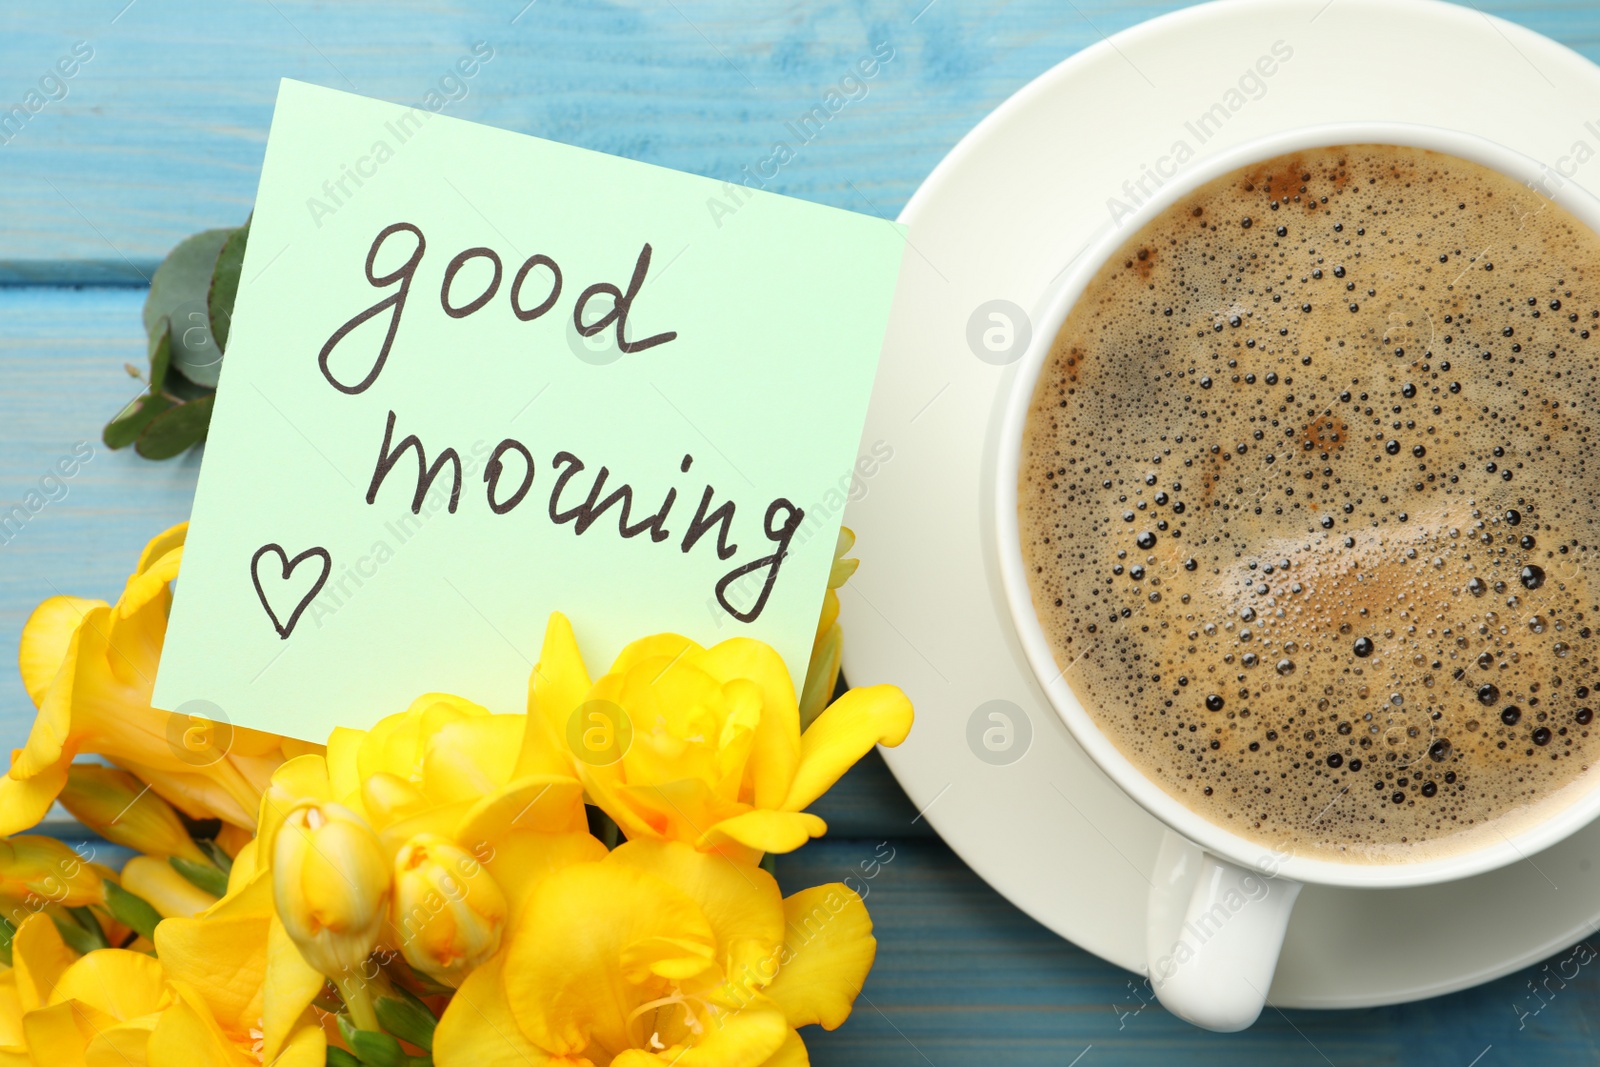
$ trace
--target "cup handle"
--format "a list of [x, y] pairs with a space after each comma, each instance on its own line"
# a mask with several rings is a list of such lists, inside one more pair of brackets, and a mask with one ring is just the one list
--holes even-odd
[[1302, 887], [1298, 882], [1265, 875], [1213, 856], [1168, 830], [1158, 854], [1147, 912], [1146, 941], [1147, 972], [1157, 997], [1170, 1012], [1195, 1025], [1218, 1032], [1243, 1031], [1258, 1019], [1274, 974], [1292, 907]]

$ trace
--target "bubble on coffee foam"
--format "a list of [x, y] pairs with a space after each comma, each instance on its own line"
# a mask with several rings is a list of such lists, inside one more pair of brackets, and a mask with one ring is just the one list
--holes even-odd
[[1419, 150], [1363, 145], [1275, 159], [1212, 183], [1136, 234], [1095, 278], [1062, 330], [1036, 392], [1024, 443], [1019, 515], [1035, 604], [1069, 680], [1102, 727], [1147, 773], [1194, 810], [1242, 834], [1310, 853], [1376, 861], [1465, 848], [1542, 804], [1556, 804], [1593, 761], [1591, 686], [1600, 686], [1591, 635], [1600, 599], [1582, 564], [1597, 542], [1600, 507], [1589, 487], [1600, 472], [1600, 346], [1600, 239], [1534, 192], [1476, 165]]

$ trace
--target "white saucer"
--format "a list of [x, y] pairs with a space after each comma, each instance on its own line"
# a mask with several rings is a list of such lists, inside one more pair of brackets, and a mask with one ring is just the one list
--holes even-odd
[[[894, 449], [847, 514], [863, 565], [844, 595], [847, 673], [853, 684], [897, 683], [913, 697], [919, 718], [908, 742], [884, 756], [915, 804], [963, 859], [1002, 894], [1053, 931], [1118, 965], [1141, 972], [1147, 879], [1163, 830], [1110, 783], [1072, 741], [1033, 680], [1011, 628], [996, 572], [990, 482], [998, 410], [1013, 370], [978, 358], [968, 343], [969, 321], [980, 306], [1000, 299], [1030, 310], [1074, 255], [1112, 222], [1107, 203], [1183, 139], [1197, 157], [1291, 126], [1374, 119], [1427, 124], [1475, 132], [1555, 166], [1580, 139], [1600, 151], [1600, 108], [1586, 115], [1582, 101], [1600, 101], [1600, 68], [1546, 38], [1473, 10], [1420, 0], [1239, 0], [1188, 9], [1138, 26], [1073, 57], [1024, 88], [971, 131], [930, 176], [900, 217], [911, 226], [911, 242], [864, 438]], [[1281, 1007], [1360, 1007], [1435, 996], [1510, 973], [1596, 931], [1600, 918], [1600, 823], [1563, 844], [1500, 872], [1441, 887], [1384, 891], [1307, 888], [1294, 915], [1270, 1000]], [[1213, 105], [1243, 102], [1202, 145], [1190, 126]], [[1228, 96], [1278, 41], [1271, 75]], [[1600, 190], [1599, 156], [1577, 172], [1581, 183]], [[992, 700], [1011, 704], [1011, 749], [998, 719]]]

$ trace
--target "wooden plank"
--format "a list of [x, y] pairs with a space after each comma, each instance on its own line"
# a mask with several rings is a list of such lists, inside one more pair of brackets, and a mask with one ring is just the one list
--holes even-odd
[[[181, 237], [200, 228], [238, 224], [250, 210], [277, 80], [284, 75], [397, 101], [420, 102], [480, 40], [495, 53], [442, 112], [733, 181], [770, 158], [776, 141], [793, 143], [797, 153], [767, 184], [775, 190], [835, 205], [893, 216], [945, 152], [989, 110], [1036, 75], [1105, 35], [1183, 5], [1175, 0], [1126, 4], [1048, 0], [833, 0], [815, 5], [744, 5], [715, 0], [600, 6], [550, 0], [516, 0], [470, 7], [419, 0], [327, 4], [309, 0], [252, 0], [224, 5], [204, 0], [67, 0], [9, 11], [0, 51], [0, 114], [9, 113], [82, 40], [94, 52], [56, 99], [0, 135], [0, 280], [61, 279], [60, 261], [84, 261], [96, 277], [139, 278]], [[1585, 4], [1500, 0], [1481, 5], [1600, 57], [1600, 22]], [[816, 104], [882, 42], [895, 56], [809, 143], [800, 143], [787, 125]]]
[[[398, 101], [421, 102], [479, 40], [495, 55], [442, 112], [733, 181], [770, 158], [776, 141], [796, 143], [797, 153], [767, 184], [777, 191], [858, 210], [894, 215], [942, 155], [989, 110], [1036, 75], [1104, 35], [1184, 5], [1178, 2], [1061, 4], [1054, 0], [871, 0], [810, 6], [733, 4], [715, 0], [595, 6], [552, 0], [513, 0], [471, 8], [428, 2], [322, 4], [313, 0], [256, 0], [220, 5], [203, 0], [68, 0], [9, 12], [0, 52], [0, 123], [83, 41], [94, 54], [67, 80], [0, 131], [0, 282], [140, 281], [179, 238], [202, 228], [238, 224], [250, 209], [278, 78], [293, 77]], [[1577, 0], [1498, 0], [1480, 5], [1600, 58], [1600, 18]], [[800, 145], [786, 125], [812, 107], [881, 41], [894, 49], [894, 60], [812, 141]]]
[[1538, 967], [1464, 992], [1413, 1004], [1351, 1012], [1268, 1010], [1254, 1028], [1240, 1035], [1204, 1034], [1164, 1012], [1137, 978], [1060, 940], [997, 896], [938, 841], [828, 838], [778, 860], [778, 877], [786, 893], [837, 880], [865, 894], [879, 943], [876, 965], [849, 1021], [836, 1032], [804, 1031], [815, 1064], [887, 1067], [1048, 1065], [1055, 1067], [1166, 1063], [1180, 1055], [1186, 1067], [1236, 1067], [1240, 1064], [1432, 1065], [1594, 1063], [1600, 1050], [1592, 1007], [1600, 998], [1600, 948], [1566, 950]]

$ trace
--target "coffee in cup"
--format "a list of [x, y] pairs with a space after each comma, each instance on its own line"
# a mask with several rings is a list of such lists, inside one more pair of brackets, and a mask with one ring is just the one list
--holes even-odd
[[1580, 792], [1600, 741], [1592, 724], [1600, 693], [1593, 629], [1600, 625], [1600, 586], [1586, 569], [1600, 549], [1600, 236], [1537, 191], [1477, 163], [1421, 149], [1367, 144], [1300, 151], [1252, 165], [1205, 184], [1153, 218], [1106, 261], [1073, 305], [1040, 372], [1022, 433], [1016, 514], [1033, 608], [1067, 682], [1103, 734], [1145, 775], [1190, 811], [1239, 836], [1299, 855], [1352, 863], [1408, 863], [1468, 852], [1541, 821]]

